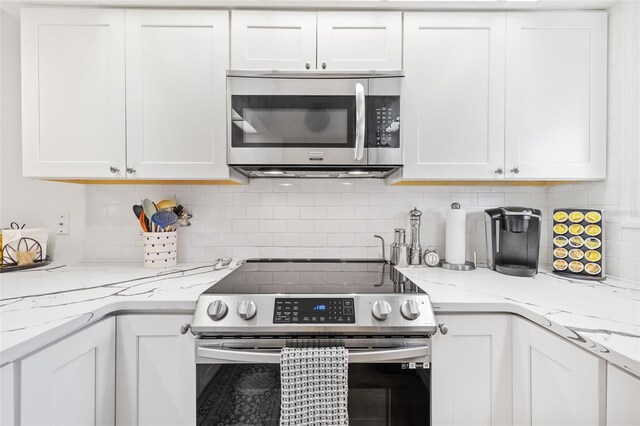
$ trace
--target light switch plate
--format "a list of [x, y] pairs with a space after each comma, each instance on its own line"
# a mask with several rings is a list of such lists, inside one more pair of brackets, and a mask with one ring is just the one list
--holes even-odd
[[68, 213], [62, 213], [64, 214], [59, 214], [57, 217], [57, 232], [55, 232], [59, 235], [68, 235], [69, 233], [70, 214]]

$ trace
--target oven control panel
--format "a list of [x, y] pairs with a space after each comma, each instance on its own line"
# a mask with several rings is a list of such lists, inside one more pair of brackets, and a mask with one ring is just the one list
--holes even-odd
[[327, 323], [331, 324], [350, 323], [355, 323], [355, 307], [353, 298], [275, 298], [273, 323]]

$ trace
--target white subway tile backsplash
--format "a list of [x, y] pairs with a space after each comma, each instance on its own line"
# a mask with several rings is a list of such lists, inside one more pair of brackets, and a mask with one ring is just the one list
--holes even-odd
[[300, 207], [300, 214], [302, 218], [309, 219], [327, 219], [327, 207], [315, 206], [313, 207]]
[[273, 211], [275, 219], [300, 219], [300, 207], [294, 206], [276, 206]]
[[259, 232], [260, 228], [260, 220], [233, 220], [233, 231], [236, 232], [245, 232], [243, 233]]
[[256, 193], [235, 193], [232, 195], [233, 205], [238, 206], [258, 206], [260, 203], [260, 194]]
[[261, 233], [274, 233], [279, 232], [277, 233], [287, 232], [287, 220], [278, 219], [276, 220], [260, 220], [259, 228]]
[[265, 206], [282, 206], [286, 205], [287, 193], [260, 193], [260, 205]]

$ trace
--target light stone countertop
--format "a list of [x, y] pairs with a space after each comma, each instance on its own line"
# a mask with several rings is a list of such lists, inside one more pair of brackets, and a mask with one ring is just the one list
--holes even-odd
[[[106, 316], [122, 312], [147, 312], [192, 313], [199, 294], [228, 274], [232, 269], [214, 270], [212, 262], [190, 262], [162, 270], [145, 269], [138, 263], [79, 263], [67, 265], [55, 262], [43, 269], [0, 274], [0, 365], [19, 359]], [[532, 278], [511, 277], [481, 268], [468, 272], [449, 271], [440, 268], [408, 267], [400, 270], [429, 294], [436, 314], [467, 312], [504, 312], [519, 315], [542, 326], [635, 375], [640, 377], [640, 285], [611, 278], [601, 281], [584, 281], [562, 278], [545, 271]]]

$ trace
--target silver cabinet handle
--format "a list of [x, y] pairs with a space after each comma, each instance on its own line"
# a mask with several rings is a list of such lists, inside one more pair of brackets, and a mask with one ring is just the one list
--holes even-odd
[[448, 332], [448, 326], [446, 324], [442, 323], [438, 324], [439, 331], [444, 335], [446, 335]]
[[119, 173], [120, 169], [114, 166], [110, 166], [110, 172], [114, 174]]
[[136, 170], [131, 167], [127, 167], [126, 170], [128, 174], [132, 174], [136, 173]]
[[322, 66], [323, 69], [326, 69], [327, 65], [326, 62], [322, 62], [321, 66]]
[[[268, 351], [248, 350], [236, 350], [199, 347], [196, 352], [198, 357], [224, 361], [275, 364], [280, 362], [280, 350], [276, 349]], [[349, 353], [349, 363], [362, 363], [385, 362], [400, 361], [414, 358], [425, 357], [430, 354], [430, 347], [425, 345], [407, 348], [395, 349], [388, 349], [358, 352], [353, 351]]]
[[500, 165], [495, 171], [494, 169], [494, 173], [499, 174], [497, 175], [502, 175], [503, 173], [503, 169]]
[[518, 174], [519, 172], [519, 168], [518, 166], [514, 166], [510, 171], [514, 174]]
[[356, 139], [354, 157], [356, 161], [362, 160], [364, 153], [365, 120], [365, 90], [363, 85], [359, 82], [355, 84], [356, 110], [356, 132], [355, 137]]
[[307, 62], [305, 63], [305, 67], [307, 70], [310, 69], [310, 64], [311, 63]]

